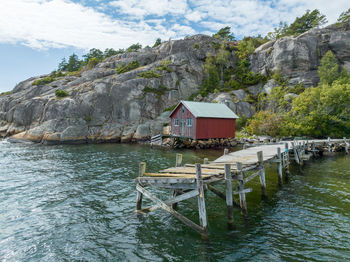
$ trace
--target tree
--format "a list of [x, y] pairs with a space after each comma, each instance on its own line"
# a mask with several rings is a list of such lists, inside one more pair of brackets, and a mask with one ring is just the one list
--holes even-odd
[[58, 71], [66, 71], [67, 69], [68, 64], [67, 63], [65, 58], [63, 58], [59, 64], [58, 67]]
[[130, 52], [137, 51], [142, 48], [142, 45], [138, 43], [136, 44], [134, 44], [127, 48], [127, 52]]
[[320, 83], [321, 85], [326, 84], [331, 85], [334, 81], [340, 77], [339, 65], [337, 59], [330, 49], [322, 58], [321, 60], [321, 64], [318, 69], [318, 74], [320, 78]]
[[225, 45], [222, 45], [217, 54], [215, 58], [215, 61], [218, 66], [219, 66], [220, 70], [220, 86], [224, 85], [223, 84], [223, 78], [224, 68], [228, 61], [228, 58], [230, 54], [225, 48]]
[[293, 100], [291, 113], [288, 116], [288, 120], [286, 125], [290, 135], [303, 135], [317, 137], [328, 137], [326, 136], [341, 137], [346, 136], [350, 131], [350, 113], [349, 109], [350, 105], [350, 83], [342, 84], [335, 82], [331, 85], [324, 85], [312, 88], [308, 88], [296, 98]]
[[338, 19], [337, 18], [338, 23], [343, 23], [350, 19], [350, 7], [348, 10], [341, 13]]
[[208, 54], [204, 65], [204, 70], [205, 76], [203, 81], [204, 91], [207, 93], [209, 93], [213, 91], [217, 88], [220, 80], [217, 68], [215, 62], [215, 57], [214, 57], [210, 54]]
[[278, 27], [273, 29], [275, 30], [274, 31], [268, 33], [268, 37], [271, 39], [277, 39], [285, 36], [292, 35], [296, 36], [301, 34], [315, 27], [321, 26], [328, 22], [325, 15], [321, 14], [319, 10], [317, 9], [316, 9], [312, 11], [308, 10], [306, 12], [303, 16], [299, 17], [296, 18], [293, 23], [292, 23], [288, 26], [286, 22], [280, 22]]
[[154, 42], [153, 48], [159, 46], [161, 43], [162, 42], [160, 38], [157, 38], [155, 44]]
[[69, 58], [68, 61], [66, 70], [70, 72], [76, 71], [80, 69], [82, 64], [82, 61], [80, 61], [77, 55], [73, 53]]
[[222, 40], [230, 41], [234, 41], [235, 39], [234, 35], [230, 32], [231, 29], [228, 25], [227, 27], [221, 28], [217, 33], [213, 35], [214, 38]]
[[124, 53], [125, 52], [124, 49], [120, 49], [118, 50], [117, 51], [112, 48], [106, 48], [103, 54], [104, 59], [105, 58], [110, 57], [115, 55]]
[[303, 33], [315, 27], [321, 26], [328, 22], [325, 15], [321, 14], [319, 10], [317, 9], [316, 9], [312, 11], [308, 10], [306, 12], [303, 16], [299, 17], [296, 18], [294, 22], [290, 25], [287, 31], [288, 36], [289, 35], [298, 35]]
[[90, 49], [88, 53], [84, 55], [83, 54], [84, 61], [85, 63], [89, 63], [88, 62], [91, 58], [95, 57], [99, 60], [101, 61], [104, 58], [103, 53], [101, 50], [95, 48], [91, 48], [93, 49]]

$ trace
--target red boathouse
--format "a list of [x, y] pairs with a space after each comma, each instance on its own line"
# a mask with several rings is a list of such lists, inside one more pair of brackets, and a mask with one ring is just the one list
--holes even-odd
[[238, 117], [229, 107], [224, 104], [214, 103], [207, 103], [187, 101], [181, 101], [172, 112], [170, 115], [171, 121], [171, 134], [174, 136], [196, 139], [225, 138], [234, 138], [235, 134], [236, 120]]

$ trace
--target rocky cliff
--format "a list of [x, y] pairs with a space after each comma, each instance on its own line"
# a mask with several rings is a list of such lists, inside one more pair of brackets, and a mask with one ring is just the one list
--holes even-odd
[[[207, 53], [215, 53], [218, 40], [202, 35], [196, 35], [185, 39], [166, 42], [155, 48], [145, 48], [137, 52], [127, 53], [110, 57], [89, 70], [83, 70], [80, 75], [60, 77], [48, 84], [35, 86], [34, 82], [46, 76], [31, 78], [17, 85], [10, 95], [0, 95], [0, 136], [12, 136], [18, 139], [25, 139], [37, 142], [48, 143], [125, 142], [148, 139], [152, 135], [162, 132], [163, 127], [169, 123], [169, 113], [166, 109], [177, 104], [179, 100], [184, 99], [199, 91], [204, 76], [203, 67]], [[278, 71], [289, 79], [290, 84], [303, 83], [306, 87], [316, 85], [318, 81], [317, 70], [321, 58], [328, 50], [332, 50], [343, 66], [350, 70], [350, 22], [341, 26], [332, 25], [322, 29], [313, 29], [297, 37], [286, 37], [266, 43], [258, 48], [250, 57], [252, 71], [267, 75], [273, 71]], [[270, 80], [264, 86], [260, 84], [246, 88], [225, 93], [211, 94], [203, 100], [225, 102], [238, 114], [250, 117], [254, 112], [254, 107], [246, 96], [256, 96], [262, 92], [269, 93], [277, 84]], [[137, 61], [138, 67], [126, 72], [115, 70]], [[56, 97], [55, 90], [64, 90], [70, 95], [63, 98]], [[235, 66], [237, 59], [233, 51], [229, 57], [230, 65]]]

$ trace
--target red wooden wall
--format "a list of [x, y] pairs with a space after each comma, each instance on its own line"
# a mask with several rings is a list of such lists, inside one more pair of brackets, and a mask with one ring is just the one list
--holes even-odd
[[197, 133], [196, 139], [222, 138], [234, 138], [235, 134], [236, 120], [234, 119], [212, 118], [197, 118], [196, 121], [196, 135]]
[[[236, 119], [216, 118], [195, 118], [193, 114], [184, 106], [184, 112], [182, 112], [182, 104], [180, 104], [172, 114], [171, 117], [171, 134], [175, 136], [188, 137], [188, 138], [197, 139], [223, 138], [235, 138]], [[187, 121], [188, 117], [192, 119], [192, 126], [187, 126]], [[184, 132], [185, 133], [181, 134], [181, 128], [182, 122], [184, 125]], [[175, 127], [174, 120], [176, 117], [178, 120], [178, 125]]]
[[[184, 108], [184, 113], [182, 113], [182, 104], [180, 104], [176, 110], [175, 110], [171, 116], [171, 131], [172, 135], [178, 136], [187, 137], [194, 139], [196, 139], [196, 119], [190, 111], [185, 107]], [[184, 133], [182, 136], [181, 133], [181, 124], [182, 120], [185, 125], [184, 129]], [[188, 126], [187, 125], [187, 120], [188, 118], [192, 118], [192, 127]], [[179, 125], [177, 126], [174, 125], [174, 119], [178, 117]]]

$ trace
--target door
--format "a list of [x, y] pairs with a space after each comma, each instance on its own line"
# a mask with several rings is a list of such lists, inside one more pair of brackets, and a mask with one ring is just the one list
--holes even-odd
[[185, 120], [181, 120], [181, 136], [184, 136], [185, 134]]

